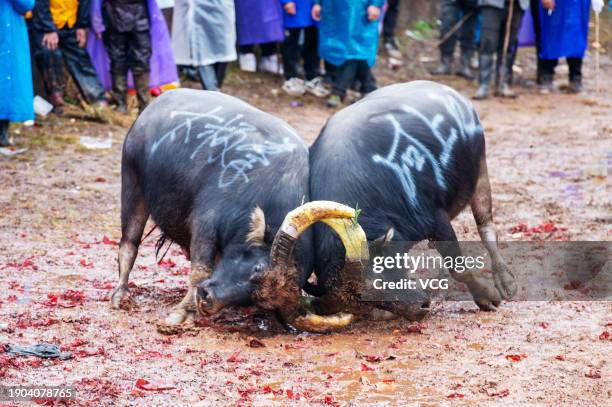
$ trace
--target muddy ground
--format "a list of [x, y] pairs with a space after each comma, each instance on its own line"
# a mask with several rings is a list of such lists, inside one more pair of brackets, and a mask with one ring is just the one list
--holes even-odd
[[[497, 313], [482, 313], [471, 303], [439, 303], [420, 325], [402, 321], [361, 322], [344, 332], [319, 336], [287, 334], [272, 318], [252, 309], [230, 310], [213, 319], [198, 318], [196, 329], [170, 338], [157, 333], [155, 324], [185, 292], [187, 262], [174, 247], [159, 265], [154, 257], [154, 235], [145, 241], [132, 275], [132, 294], [138, 306], [130, 312], [109, 310], [108, 298], [117, 278], [116, 252], [119, 229], [120, 150], [131, 119], [114, 117], [114, 125], [82, 120], [83, 111], [69, 108], [62, 117], [52, 115], [33, 128], [15, 128], [17, 143], [29, 151], [11, 158], [0, 158], [0, 343], [27, 345], [41, 342], [56, 343], [75, 357], [66, 361], [43, 361], [0, 354], [0, 383], [16, 385], [69, 384], [77, 387], [77, 403], [83, 405], [336, 405], [609, 405], [612, 389], [611, 343], [606, 332], [612, 332], [611, 302], [517, 302], [504, 304]], [[610, 58], [603, 58], [600, 94], [596, 94], [592, 59], [585, 61], [586, 94], [566, 95], [562, 89], [549, 96], [538, 96], [527, 80], [533, 73], [531, 50], [523, 50], [519, 62], [523, 77], [519, 100], [492, 100], [475, 103], [486, 129], [489, 170], [492, 183], [496, 221], [501, 240], [529, 240], [535, 237], [510, 230], [520, 222], [533, 227], [549, 221], [568, 230], [534, 236], [550, 240], [612, 240], [609, 170], [612, 163], [612, 66]], [[314, 98], [293, 99], [281, 94], [280, 80], [267, 76], [232, 73], [225, 90], [289, 121], [310, 144], [331, 112]], [[398, 71], [389, 70], [382, 59], [376, 72], [381, 83], [426, 77], [428, 47], [412, 44], [410, 61]], [[477, 240], [473, 219], [466, 211], [453, 223], [461, 240]], [[80, 144], [80, 136], [103, 137], [112, 134], [112, 149], [90, 151]], [[449, 76], [442, 80], [470, 96], [475, 86]], [[560, 72], [558, 85], [567, 81]]]

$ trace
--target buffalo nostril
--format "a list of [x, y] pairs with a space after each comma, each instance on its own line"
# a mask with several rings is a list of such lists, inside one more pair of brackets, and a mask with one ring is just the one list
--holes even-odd
[[422, 309], [429, 309], [430, 307], [430, 301], [425, 301], [427, 302], [424, 302], [421, 306]]
[[210, 295], [207, 289], [203, 287], [199, 286], [197, 289], [197, 298], [201, 301], [206, 301], [209, 299]]

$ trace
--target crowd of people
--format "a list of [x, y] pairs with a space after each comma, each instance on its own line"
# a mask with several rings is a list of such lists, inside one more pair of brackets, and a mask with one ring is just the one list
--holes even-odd
[[[381, 32], [383, 47], [390, 58], [401, 60], [402, 56], [395, 34], [400, 0], [174, 0], [171, 25], [160, 9], [157, 0], [0, 0], [0, 92], [5, 96], [0, 102], [0, 146], [10, 145], [7, 123], [28, 121], [34, 118], [33, 104], [32, 63], [41, 76], [48, 100], [58, 111], [64, 103], [63, 65], [67, 68], [83, 99], [97, 108], [104, 109], [111, 105], [119, 112], [127, 112], [127, 91], [133, 86], [140, 111], [148, 105], [151, 87], [178, 83], [179, 75], [197, 79], [204, 90], [221, 90], [229, 62], [237, 60], [242, 71], [259, 71], [284, 75], [283, 90], [293, 96], [309, 93], [327, 100], [327, 106], [336, 107], [344, 103], [348, 89], [355, 89], [363, 95], [375, 90], [377, 85], [372, 69], [376, 62]], [[478, 50], [478, 88], [474, 97], [480, 99], [488, 98], [491, 80], [495, 76], [495, 94], [505, 97], [516, 97], [510, 86], [518, 42], [518, 31], [525, 12], [531, 8], [538, 56], [538, 81], [542, 94], [551, 92], [555, 67], [559, 58], [566, 58], [570, 69], [570, 91], [582, 92], [582, 59], [586, 50], [591, 0], [442, 0], [440, 63], [431, 73], [437, 75], [455, 74], [473, 80], [471, 61]], [[458, 69], [453, 69], [454, 47], [458, 41], [461, 49]], [[598, 12], [603, 6], [603, 0], [592, 0], [592, 7]]]

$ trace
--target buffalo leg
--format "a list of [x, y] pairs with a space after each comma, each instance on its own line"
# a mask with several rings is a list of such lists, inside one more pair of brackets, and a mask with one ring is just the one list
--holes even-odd
[[165, 324], [170, 326], [182, 324], [186, 319], [189, 313], [195, 311], [195, 297], [197, 285], [204, 280], [210, 277], [215, 256], [215, 245], [214, 240], [205, 238], [205, 234], [199, 231], [192, 239], [190, 247], [191, 261], [191, 266], [188, 284], [188, 290], [185, 296], [180, 303], [175, 306], [165, 320]]
[[[482, 309], [488, 311], [494, 311], [501, 302], [500, 294], [491, 280], [480, 274], [476, 274], [471, 272], [464, 272], [460, 273], [451, 268], [450, 273], [453, 278], [458, 281], [466, 284], [476, 303]], [[460, 247], [455, 233], [450, 222], [448, 214], [442, 210], [438, 210], [435, 216], [434, 245], [438, 252], [444, 257], [449, 257], [456, 258], [462, 255]]]
[[500, 254], [497, 244], [497, 233], [494, 225], [492, 221], [492, 203], [491, 190], [485, 158], [482, 158], [480, 166], [480, 173], [475, 193], [471, 203], [471, 207], [478, 229], [480, 237], [488, 252], [492, 260], [493, 277], [495, 285], [503, 299], [510, 299], [517, 293], [517, 287], [514, 276]]
[[120, 309], [125, 300], [129, 300], [128, 280], [136, 258], [143, 233], [149, 214], [142, 189], [137, 176], [132, 169], [127, 168], [125, 163], [122, 170], [122, 184], [121, 199], [122, 203], [121, 212], [121, 216], [122, 234], [119, 246], [118, 261], [119, 265], [119, 282], [111, 297], [111, 306], [116, 309]]

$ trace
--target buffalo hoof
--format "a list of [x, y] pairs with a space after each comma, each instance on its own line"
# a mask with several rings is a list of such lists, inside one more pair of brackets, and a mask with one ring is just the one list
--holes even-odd
[[173, 335], [185, 332], [193, 329], [194, 325], [193, 318], [189, 318], [191, 313], [186, 310], [182, 308], [176, 308], [162, 321], [157, 323], [157, 331], [162, 334], [167, 335]]
[[496, 311], [501, 302], [502, 298], [496, 286], [493, 282], [491, 278], [488, 278], [482, 275], [473, 275], [471, 279], [467, 284], [470, 292], [473, 296], [474, 300], [481, 310], [488, 311]]
[[514, 276], [509, 269], [504, 263], [500, 265], [495, 265], [493, 268], [493, 277], [495, 285], [500, 294], [502, 298], [506, 300], [510, 299], [516, 295], [518, 288]]
[[112, 309], [119, 309], [128, 310], [133, 307], [134, 303], [131, 297], [127, 288], [128, 287], [118, 286], [114, 291], [111, 296], [111, 301], [110, 301]]
[[182, 308], [176, 308], [178, 309], [174, 309], [166, 318], [164, 322], [166, 324], [164, 325], [172, 326], [179, 325], [183, 323], [187, 318], [188, 314], [187, 310], [186, 310]]

